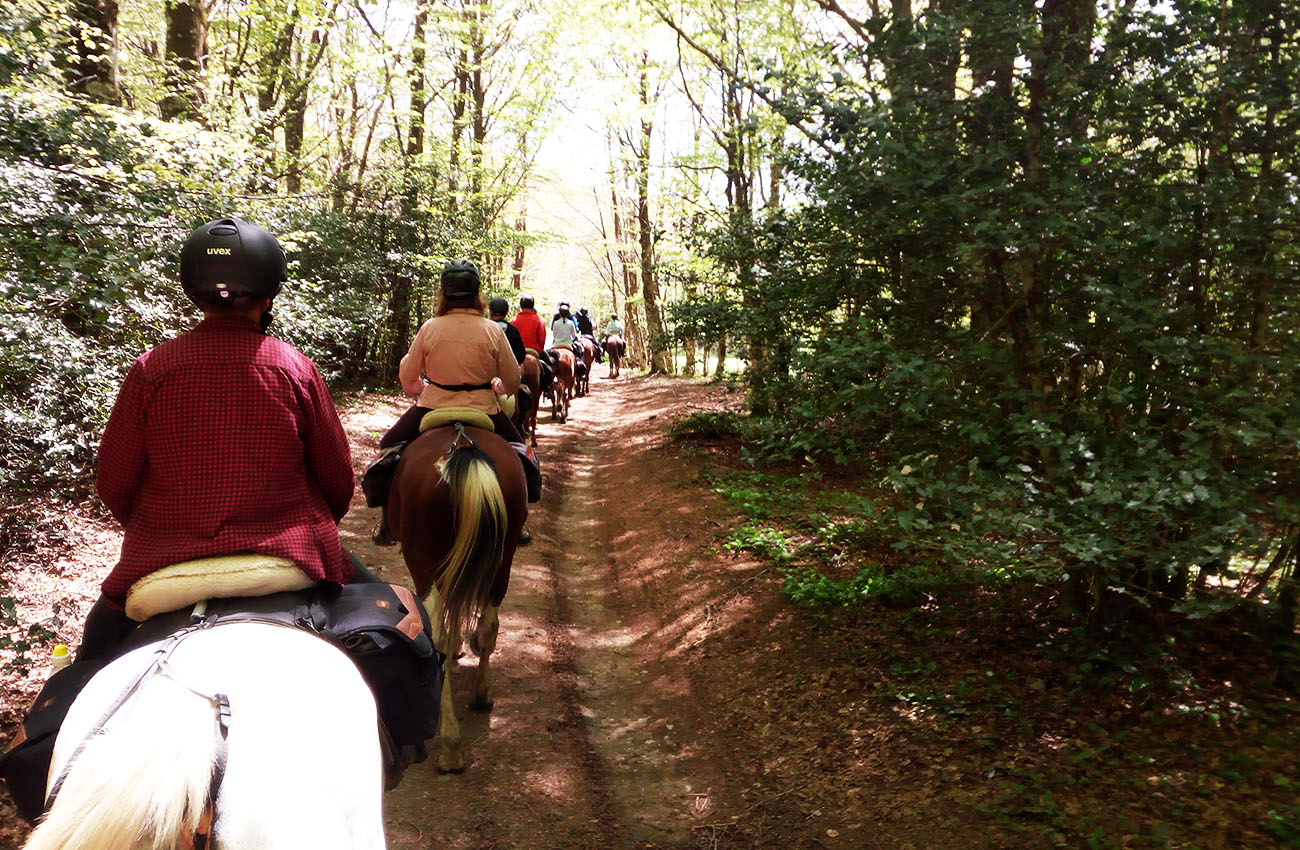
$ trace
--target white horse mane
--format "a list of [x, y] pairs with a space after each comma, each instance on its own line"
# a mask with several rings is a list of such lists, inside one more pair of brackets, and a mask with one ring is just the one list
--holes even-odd
[[[226, 693], [231, 705], [227, 763], [217, 798], [210, 846], [224, 850], [371, 849], [385, 847], [381, 814], [382, 772], [374, 698], [352, 662], [339, 650], [307, 632], [264, 624], [234, 622], [186, 636], [168, 661], [168, 673], [150, 676], [96, 736], [90, 738], [72, 764], [52, 808], [24, 845], [27, 850], [171, 850], [193, 835], [209, 794], [219, 739], [215, 706], [201, 694]], [[72, 707], [59, 734], [50, 773], [51, 784], [107, 708], [151, 660], [156, 644], [133, 651], [107, 666], [91, 680]]]

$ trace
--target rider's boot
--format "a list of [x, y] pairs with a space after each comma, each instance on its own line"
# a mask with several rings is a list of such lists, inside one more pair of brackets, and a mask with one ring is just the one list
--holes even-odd
[[397, 541], [393, 536], [389, 528], [386, 515], [386, 506], [381, 508], [381, 514], [379, 522], [372, 534], [372, 541], [376, 546], [385, 547], [396, 545]]

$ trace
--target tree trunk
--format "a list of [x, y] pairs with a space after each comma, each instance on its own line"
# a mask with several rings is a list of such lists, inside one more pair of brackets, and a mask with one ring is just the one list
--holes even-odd
[[519, 292], [523, 289], [526, 246], [523, 236], [527, 231], [527, 225], [526, 210], [521, 209], [515, 223], [516, 232], [520, 234], [517, 238], [514, 247], [512, 269], [512, 284], [514, 291]]
[[204, 91], [204, 67], [207, 55], [207, 39], [208, 23], [203, 0], [169, 0], [166, 6], [167, 27], [165, 53], [164, 86], [165, 94], [160, 104], [161, 115], [166, 120], [201, 120], [206, 99]]
[[71, 25], [68, 35], [67, 56], [56, 60], [62, 68], [67, 90], [72, 93], [90, 98], [101, 103], [121, 104], [118, 74], [118, 0], [72, 0], [69, 10]]
[[462, 151], [466, 127], [467, 104], [470, 88], [469, 76], [467, 72], [468, 56], [465, 51], [461, 51], [456, 64], [455, 75], [455, 89], [451, 102], [451, 134], [449, 142], [449, 160], [448, 185], [450, 200], [454, 210], [458, 203], [458, 194], [460, 186]]
[[651, 162], [651, 142], [653, 126], [648, 116], [650, 103], [648, 71], [643, 67], [640, 78], [640, 101], [643, 111], [641, 122], [640, 148], [637, 152], [637, 214], [642, 292], [645, 310], [649, 368], [650, 374], [666, 374], [671, 370], [664, 342], [663, 324], [658, 301], [659, 294], [654, 261], [655, 242], [650, 212], [649, 181]]
[[[697, 357], [697, 344], [693, 335], [687, 334], [682, 341], [685, 355], [683, 373], [686, 377], [694, 377]], [[698, 297], [698, 284], [693, 274], [688, 274], [684, 283], [684, 298], [688, 303], [696, 301]], [[702, 373], [708, 369], [706, 364], [701, 367]]]
[[[302, 148], [304, 143], [306, 115], [312, 63], [309, 59], [305, 65], [308, 75], [287, 93], [286, 116], [284, 131], [284, 138], [286, 157], [286, 188], [289, 194], [298, 194], [301, 190], [303, 165], [302, 160]], [[309, 55], [323, 50], [325, 37], [320, 29], [314, 29], [311, 36]]]

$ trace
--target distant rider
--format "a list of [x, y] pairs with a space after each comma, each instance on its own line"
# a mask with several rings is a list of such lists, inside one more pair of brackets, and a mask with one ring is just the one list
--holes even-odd
[[577, 327], [569, 311], [569, 306], [567, 302], [560, 302], [557, 313], [551, 325], [552, 347], [568, 349], [574, 351], [578, 334]]
[[[483, 316], [486, 305], [480, 291], [481, 283], [477, 265], [465, 259], [447, 262], [441, 276], [441, 287], [434, 316], [421, 326], [399, 366], [399, 379], [404, 392], [418, 399], [385, 434], [379, 445], [382, 450], [419, 437], [420, 422], [427, 413], [441, 407], [460, 406], [474, 408], [489, 416], [496, 434], [509, 442], [523, 444], [522, 435], [500, 408], [497, 396], [517, 393], [522, 371], [502, 328]], [[379, 545], [392, 545], [393, 541], [384, 516], [372, 539]], [[529, 470], [529, 463], [520, 457], [530, 480], [536, 477], [536, 469]]]
[[592, 341], [594, 348], [594, 354], [597, 362], [603, 362], [603, 350], [599, 340], [595, 337], [593, 322], [590, 316], [588, 307], [582, 306], [574, 318], [580, 334], [586, 336]]

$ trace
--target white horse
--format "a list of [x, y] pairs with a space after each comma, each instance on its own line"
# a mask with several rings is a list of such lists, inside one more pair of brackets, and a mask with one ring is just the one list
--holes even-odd
[[[149, 850], [201, 846], [208, 822], [211, 826], [207, 847], [219, 850], [382, 850], [385, 846], [381, 809], [382, 765], [374, 698], [351, 660], [340, 650], [309, 633], [286, 627], [247, 622], [219, 625], [190, 633], [171, 646], [165, 640], [133, 651], [109, 664], [88, 683], [70, 710], [57, 738], [47, 793], [63, 777], [53, 806], [29, 838], [24, 850]], [[222, 741], [222, 697], [228, 702], [227, 736]], [[131, 690], [132, 683], [160, 657], [166, 659]], [[131, 692], [106, 722], [102, 718], [127, 690]]]

